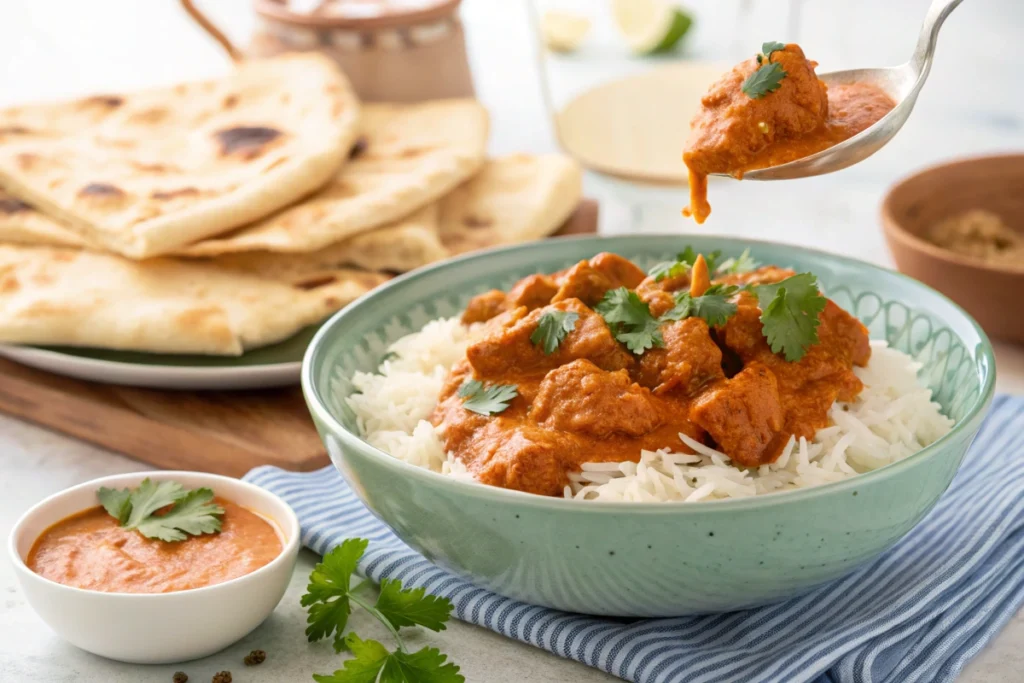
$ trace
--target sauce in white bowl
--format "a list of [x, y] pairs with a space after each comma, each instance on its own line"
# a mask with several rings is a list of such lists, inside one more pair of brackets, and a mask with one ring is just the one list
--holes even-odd
[[[300, 532], [297, 518], [289, 506], [272, 493], [236, 479], [194, 472], [158, 472], [117, 475], [87, 482], [51, 496], [27, 511], [13, 528], [7, 548], [28, 603], [57, 634], [78, 647], [101, 656], [132, 663], [149, 664], [179, 662], [208, 656], [240, 640], [264, 621], [280, 603], [291, 577], [300, 545]], [[211, 488], [217, 497], [245, 509], [271, 524], [280, 539], [281, 550], [272, 560], [248, 573], [210, 585], [167, 592], [109, 592], [66, 585], [38, 574], [29, 567], [30, 554], [39, 539], [61, 522], [98, 506], [97, 489], [135, 487], [148, 477], [155, 482], [174, 480], [189, 489]]]

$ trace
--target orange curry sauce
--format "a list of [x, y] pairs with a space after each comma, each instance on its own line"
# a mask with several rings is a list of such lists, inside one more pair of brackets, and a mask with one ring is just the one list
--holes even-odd
[[167, 542], [147, 538], [137, 531], [124, 529], [101, 507], [91, 508], [64, 519], [46, 530], [36, 541], [30, 552], [27, 564], [32, 571], [50, 580], [73, 587], [104, 592], [129, 593], [163, 593], [193, 589], [220, 583], [248, 574], [268, 564], [282, 552], [282, 542], [271, 523], [237, 504], [218, 498], [216, 502], [224, 508], [221, 532], [190, 537], [181, 542]]
[[771, 62], [780, 64], [786, 73], [778, 89], [755, 100], [741, 90], [744, 81], [760, 66], [754, 58], [742, 62], [716, 82], [702, 99], [701, 108], [691, 123], [691, 133], [682, 157], [689, 171], [690, 204], [683, 212], [703, 224], [711, 209], [706, 196], [708, 174], [725, 173], [740, 178], [747, 171], [775, 166], [797, 160], [831, 147], [863, 131], [884, 117], [896, 105], [887, 94], [875, 86], [863, 82], [827, 87], [815, 74], [816, 62], [807, 60], [799, 46], [790, 44], [770, 55]]
[[[678, 438], [679, 432], [722, 450], [739, 466], [754, 467], [776, 461], [791, 435], [809, 437], [828, 424], [828, 411], [835, 399], [850, 401], [864, 388], [852, 369], [867, 364], [871, 351], [866, 327], [829, 299], [819, 318], [819, 339], [797, 363], [773, 353], [763, 335], [757, 298], [746, 291], [736, 295], [737, 312], [723, 325], [714, 328], [695, 316], [660, 326], [664, 344], [636, 355], [618, 341], [595, 307], [608, 290], [623, 287], [634, 291], [657, 318], [676, 305], [675, 292], [693, 290], [690, 272], [657, 280], [620, 255], [605, 252], [558, 273], [530, 275], [505, 292], [494, 290], [473, 298], [462, 316], [463, 323], [486, 323], [464, 357], [454, 367], [443, 388], [431, 420], [440, 430], [445, 452], [452, 453], [481, 483], [556, 497], [584, 462], [639, 461], [641, 449], [689, 451]], [[504, 411], [485, 416], [466, 409], [458, 391], [468, 377], [491, 384], [515, 384], [518, 394]], [[542, 316], [550, 310], [577, 314], [576, 324], [550, 356], [531, 340]], [[754, 271], [710, 280], [705, 267], [702, 291], [713, 282], [736, 285], [780, 282], [795, 272], [766, 265]]]

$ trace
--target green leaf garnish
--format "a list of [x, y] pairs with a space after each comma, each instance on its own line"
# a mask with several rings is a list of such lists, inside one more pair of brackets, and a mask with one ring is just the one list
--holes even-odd
[[378, 641], [369, 640], [363, 641], [352, 633], [345, 638], [356, 657], [345, 662], [344, 668], [331, 675], [313, 675], [314, 680], [320, 683], [464, 683], [464, 677], [458, 673], [459, 667], [452, 663], [446, 663], [446, 656], [436, 648], [425, 647], [414, 653], [408, 653], [401, 650], [391, 653]]
[[737, 305], [729, 300], [741, 289], [737, 286], [716, 284], [710, 287], [703, 295], [692, 298], [688, 292], [679, 292], [675, 294], [676, 305], [662, 316], [662, 320], [671, 320], [676, 321], [691, 317], [698, 317], [703, 319], [712, 327], [724, 325], [730, 317], [736, 313]]
[[538, 322], [538, 328], [530, 335], [530, 341], [536, 345], [541, 345], [545, 354], [549, 355], [555, 352], [566, 335], [574, 330], [579, 317], [578, 313], [569, 311], [551, 310], [542, 314]]
[[652, 267], [648, 272], [649, 276], [654, 277], [655, 281], [659, 282], [666, 278], [673, 277], [684, 274], [689, 271], [689, 266], [683, 262], [678, 260], [676, 261], [669, 261], [661, 262]]
[[810, 346], [818, 342], [819, 315], [825, 308], [827, 300], [818, 289], [816, 276], [809, 273], [802, 273], [773, 284], [758, 285], [753, 288], [762, 311], [761, 320], [763, 327], [763, 333], [774, 353], [782, 352], [788, 362], [797, 362], [803, 357]]
[[463, 382], [458, 389], [457, 394], [459, 397], [466, 398], [479, 392], [483, 388], [483, 384], [480, 380], [468, 379]]
[[[311, 642], [333, 635], [336, 652], [347, 650], [354, 656], [344, 662], [343, 668], [330, 675], [313, 674], [313, 679], [319, 683], [465, 683], [458, 667], [436, 648], [426, 647], [414, 653], [408, 652], [400, 632], [402, 627], [418, 625], [437, 631], [443, 630], [453, 608], [448, 598], [426, 595], [423, 588], [403, 590], [400, 580], [384, 580], [377, 602], [372, 605], [351, 589], [352, 576], [368, 545], [365, 539], [349, 539], [325, 555], [320, 563], [314, 567], [306, 593], [301, 597], [301, 604], [309, 609], [307, 635]], [[398, 648], [392, 652], [379, 641], [362, 639], [353, 632], [345, 633], [352, 604], [359, 606], [382, 623], [394, 637]]]
[[761, 53], [764, 57], [770, 61], [772, 54], [777, 51], [784, 50], [786, 44], [775, 41], [770, 41], [762, 44]]
[[419, 625], [434, 631], [446, 630], [445, 623], [449, 618], [452, 607], [451, 602], [445, 598], [426, 594], [424, 588], [403, 589], [401, 581], [386, 579], [381, 583], [379, 596], [375, 608], [396, 627]]
[[131, 490], [127, 489], [118, 490], [101, 487], [97, 492], [98, 497], [105, 510], [113, 517], [118, 520], [119, 525], [125, 525], [132, 508], [130, 500], [131, 498]]
[[744, 250], [740, 256], [734, 258], [730, 257], [719, 264], [715, 271], [716, 273], [739, 274], [754, 271], [761, 265], [751, 257], [749, 248]]
[[[688, 245], [684, 250], [677, 255], [677, 259], [692, 268], [698, 255], [692, 247]], [[715, 250], [711, 252], [704, 254], [706, 263], [709, 271], [714, 273], [718, 267], [718, 264], [722, 256], [722, 250]]]
[[359, 560], [369, 544], [366, 539], [348, 539], [323, 557], [321, 562], [315, 566], [310, 576], [307, 591], [300, 599], [300, 605], [308, 608], [307, 627], [305, 632], [309, 641], [313, 642], [334, 634], [333, 647], [338, 653], [345, 648], [343, 633], [351, 612], [350, 597], [350, 582]]
[[489, 387], [484, 387], [483, 383], [477, 380], [466, 380], [458, 391], [458, 395], [464, 399], [463, 405], [465, 409], [484, 415], [490, 415], [499, 413], [507, 409], [511, 400], [518, 396], [517, 386], [513, 385], [493, 385]]
[[741, 87], [742, 92], [754, 99], [759, 99], [772, 92], [776, 91], [781, 85], [782, 80], [788, 75], [780, 63], [767, 63], [762, 65], [745, 80]]
[[616, 339], [627, 346], [632, 353], [640, 355], [650, 348], [663, 346], [664, 342], [660, 332], [660, 322], [651, 315], [648, 304], [639, 298], [636, 292], [623, 287], [607, 291], [601, 301], [595, 306], [595, 310], [602, 316], [611, 329]]
[[188, 536], [219, 532], [222, 525], [223, 508], [212, 501], [215, 493], [209, 488], [187, 490], [179, 483], [172, 481], [155, 482], [146, 477], [136, 489], [111, 489], [103, 487], [97, 491], [98, 499], [106, 511], [117, 520], [122, 528], [138, 530], [143, 536], [169, 542], [184, 541]]

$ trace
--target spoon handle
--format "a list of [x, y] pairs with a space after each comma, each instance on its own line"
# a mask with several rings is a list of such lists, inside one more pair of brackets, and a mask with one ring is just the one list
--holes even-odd
[[924, 78], [930, 69], [939, 31], [944, 21], [955, 8], [961, 4], [962, 0], [933, 0], [926, 15], [915, 51], [910, 61], [910, 65], [917, 74], [919, 84]]

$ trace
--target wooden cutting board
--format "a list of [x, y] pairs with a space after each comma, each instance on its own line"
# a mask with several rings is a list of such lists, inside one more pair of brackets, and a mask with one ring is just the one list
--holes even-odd
[[[0, 358], [0, 410], [161, 468], [212, 472], [237, 477], [260, 465], [271, 465], [295, 471], [308, 471], [328, 464], [328, 457], [316, 432], [298, 387], [244, 392], [174, 392], [113, 386], [76, 380], [21, 366]], [[598, 204], [586, 199], [557, 234], [583, 234], [597, 232]]]

